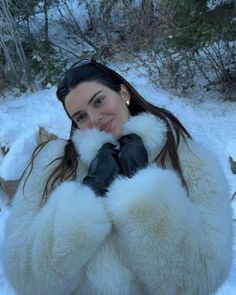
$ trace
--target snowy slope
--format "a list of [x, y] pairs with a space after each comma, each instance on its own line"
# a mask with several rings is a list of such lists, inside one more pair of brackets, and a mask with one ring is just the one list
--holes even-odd
[[[63, 138], [67, 138], [70, 126], [69, 121], [65, 115], [60, 104], [55, 97], [55, 87], [29, 95], [23, 95], [18, 98], [10, 97], [0, 100], [0, 145], [11, 149], [4, 158], [0, 153], [0, 176], [9, 179], [14, 179], [19, 177], [23, 170], [29, 158], [32, 151], [37, 144], [37, 133], [40, 126], [45, 128], [49, 131]], [[176, 115], [187, 128], [195, 139], [201, 142], [215, 152], [221, 163], [231, 188], [231, 194], [236, 191], [236, 176], [231, 173], [228, 157], [230, 154], [236, 161], [236, 103], [222, 102], [210, 98], [200, 102], [192, 99], [176, 97], [164, 91], [153, 86], [141, 75], [134, 71], [126, 71], [125, 74], [120, 71], [130, 81], [136, 86], [141, 93], [152, 102], [168, 109]], [[15, 294], [9, 285], [2, 268], [2, 246], [4, 238], [4, 227], [6, 219], [10, 209], [6, 204], [8, 199], [0, 189], [0, 295], [11, 295]], [[235, 240], [234, 247], [234, 258], [231, 271], [227, 280], [217, 293], [217, 295], [236, 295], [236, 242]], [[236, 218], [236, 199], [232, 204], [235, 218]], [[234, 224], [234, 231], [236, 236], [236, 221]]]

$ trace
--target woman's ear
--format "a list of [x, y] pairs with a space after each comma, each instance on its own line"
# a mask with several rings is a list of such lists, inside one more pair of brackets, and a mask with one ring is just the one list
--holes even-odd
[[121, 84], [120, 90], [120, 94], [122, 99], [126, 104], [127, 105], [129, 105], [130, 101], [130, 94], [128, 88], [125, 86], [127, 85]]

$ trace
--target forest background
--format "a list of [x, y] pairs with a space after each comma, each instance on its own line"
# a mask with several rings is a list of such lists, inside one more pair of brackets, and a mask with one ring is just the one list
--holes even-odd
[[15, 95], [19, 95], [23, 92], [33, 92], [55, 84], [63, 71], [79, 58], [88, 57], [93, 57], [105, 63], [109, 63], [117, 61], [132, 62], [146, 68], [152, 82], [179, 95], [189, 94], [199, 89], [206, 92], [213, 90], [217, 90], [221, 97], [228, 100], [236, 100], [236, 0], [178, 0], [57, 0], [0, 0], [0, 95], [11, 92]]

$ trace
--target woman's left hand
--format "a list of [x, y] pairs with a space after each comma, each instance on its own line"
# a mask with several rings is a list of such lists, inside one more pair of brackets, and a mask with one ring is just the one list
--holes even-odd
[[134, 175], [138, 170], [144, 168], [148, 163], [148, 155], [141, 138], [138, 135], [134, 134], [129, 134], [124, 136], [119, 139], [120, 145], [120, 151], [118, 155], [118, 159], [121, 170], [121, 173], [125, 176], [130, 177]]

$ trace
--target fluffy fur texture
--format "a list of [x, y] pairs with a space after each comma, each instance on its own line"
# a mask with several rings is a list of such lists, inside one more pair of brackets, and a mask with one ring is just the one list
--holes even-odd
[[74, 134], [72, 139], [75, 145], [77, 152], [80, 156], [82, 161], [86, 164], [89, 165], [96, 155], [97, 152], [102, 145], [108, 142], [110, 143], [117, 144], [116, 140], [111, 136], [113, 135], [103, 132], [99, 132], [98, 130], [94, 129], [83, 131], [85, 130], [76, 130]]
[[140, 136], [148, 153], [149, 159], [151, 161], [153, 161], [157, 155], [157, 151], [161, 152], [160, 151], [164, 145], [166, 140], [166, 131], [167, 129], [164, 123], [153, 115], [147, 113], [143, 113], [138, 116], [132, 117], [126, 122], [123, 128], [123, 135], [128, 135], [126, 134], [134, 133]]
[[[142, 138], [149, 155], [149, 165], [135, 174], [132, 178], [118, 177], [110, 187], [106, 198], [97, 198], [90, 189], [77, 182], [64, 182], [53, 191], [44, 207], [39, 207], [44, 181], [58, 162], [45, 166], [63, 152], [65, 141], [58, 140], [48, 144], [39, 154], [34, 164], [34, 168], [27, 183], [24, 197], [21, 185], [15, 197], [11, 213], [7, 222], [4, 252], [4, 264], [9, 280], [19, 295], [55, 295], [59, 294], [102, 295], [165, 294], [169, 295], [184, 294], [189, 295], [210, 294], [216, 291], [226, 278], [231, 264], [232, 222], [230, 204], [227, 184], [221, 168], [213, 155], [192, 141], [189, 141], [189, 148], [183, 144], [179, 150], [183, 171], [189, 190], [189, 197], [175, 172], [170, 169], [164, 170], [152, 163], [155, 155], [159, 153], [165, 141], [166, 131], [165, 125], [153, 116], [148, 114], [142, 114], [128, 120], [124, 127], [124, 134], [135, 133]], [[108, 141], [116, 143], [109, 135], [94, 130], [74, 133], [73, 140], [81, 157], [78, 173], [87, 169], [89, 164], [102, 144]]]

